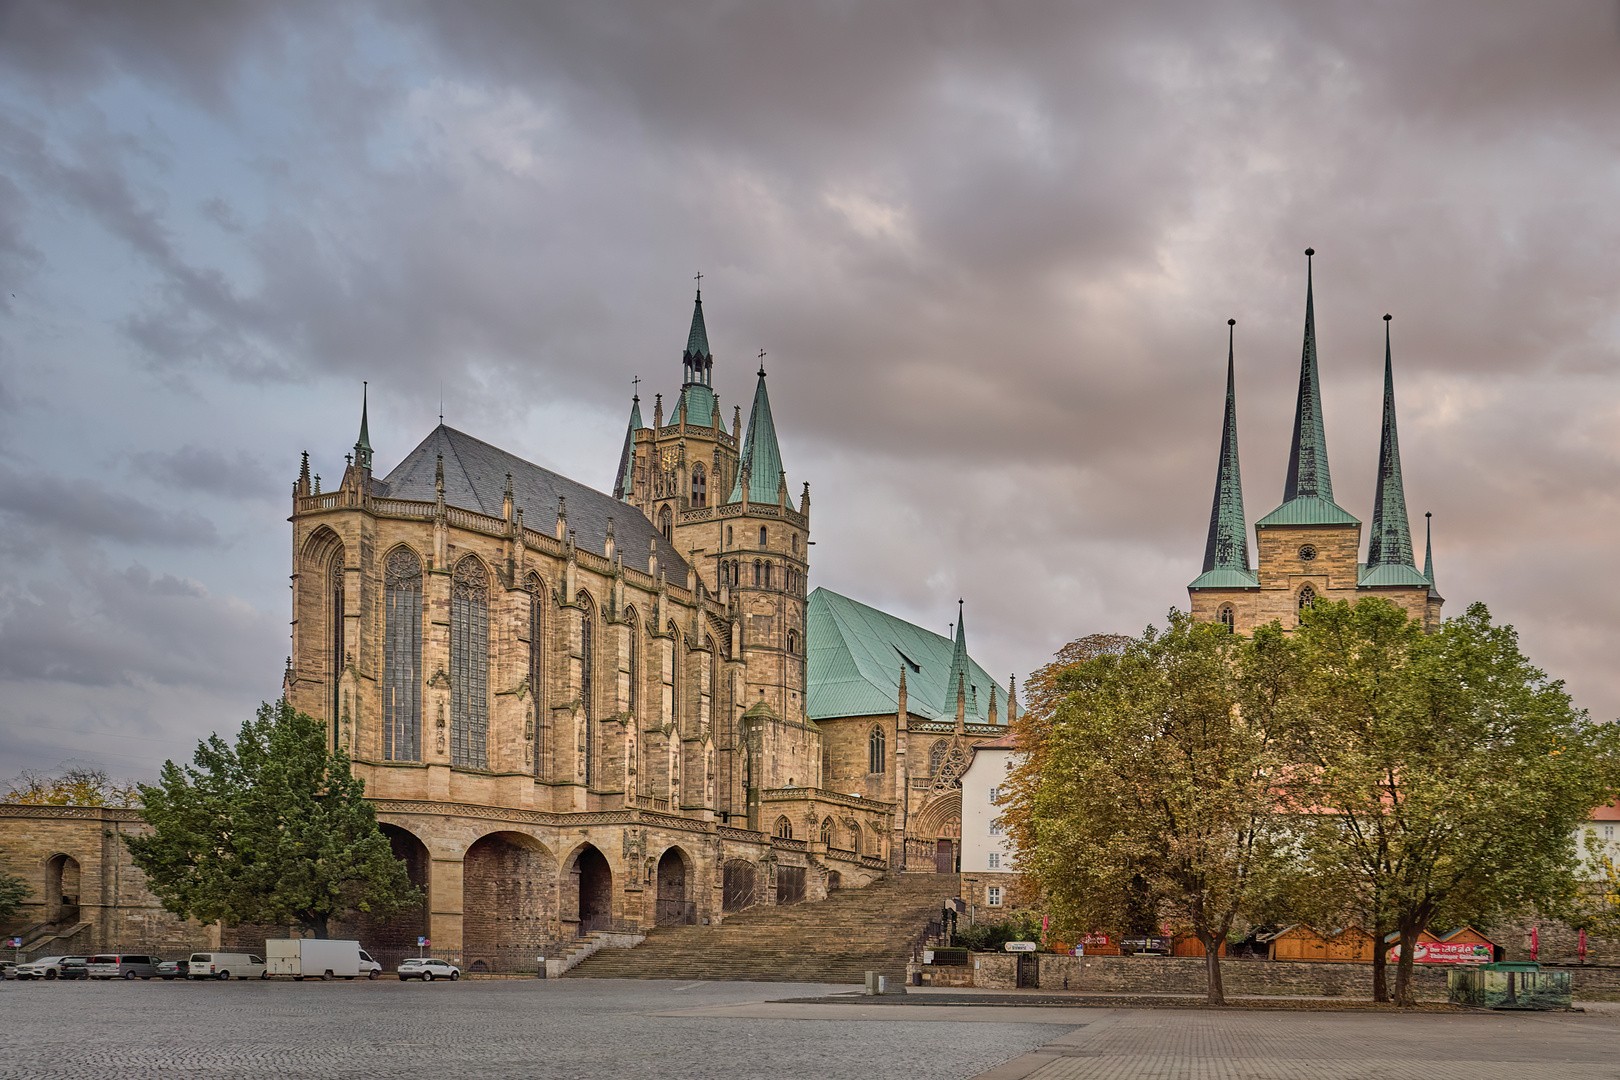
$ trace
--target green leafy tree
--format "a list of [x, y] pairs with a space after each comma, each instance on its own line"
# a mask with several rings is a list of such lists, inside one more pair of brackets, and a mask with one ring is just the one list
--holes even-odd
[[1074, 937], [1100, 929], [1117, 930], [1151, 917], [1193, 934], [1205, 948], [1209, 1002], [1225, 1003], [1218, 950], [1241, 914], [1269, 907], [1296, 872], [1275, 782], [1282, 764], [1273, 712], [1244, 707], [1247, 642], [1217, 624], [1200, 623], [1173, 611], [1167, 627], [1081, 658], [1046, 676], [1053, 688], [1018, 723], [1025, 758], [1009, 778], [1009, 822], [1024, 871], [1037, 879], [1055, 918], [1054, 934]]
[[357, 911], [384, 918], [420, 903], [421, 895], [409, 882], [405, 865], [394, 856], [344, 752], [328, 750], [325, 724], [282, 703], [261, 706], [255, 719], [244, 724], [233, 748], [216, 734], [199, 744], [190, 767], [166, 762], [157, 786], [140, 786], [150, 833], [125, 839], [134, 861], [166, 908], [184, 917], [239, 923], [295, 923], [324, 938], [331, 922]]
[[1318, 871], [1346, 887], [1345, 904], [1366, 913], [1379, 945], [1375, 961], [1375, 996], [1384, 1001], [1383, 938], [1398, 931], [1400, 944], [1394, 999], [1399, 1006], [1413, 1005], [1412, 972], [1416, 941], [1428, 928], [1490, 918], [1526, 906], [1566, 908], [1577, 894], [1581, 864], [1574, 834], [1593, 806], [1610, 800], [1616, 787], [1616, 728], [1592, 724], [1571, 702], [1561, 682], [1550, 681], [1521, 654], [1513, 628], [1493, 624], [1485, 606], [1476, 604], [1429, 636], [1397, 604], [1370, 597], [1355, 604], [1319, 602], [1303, 614], [1292, 645], [1297, 648], [1294, 747], [1299, 764], [1290, 771], [1290, 798], [1305, 828], [1301, 848]]
[[0, 872], [0, 924], [6, 923], [13, 919], [31, 895], [31, 890], [24, 878]]
[[6, 793], [0, 796], [0, 804], [97, 806], [127, 808], [140, 806], [138, 784], [114, 782], [104, 770], [68, 767], [55, 777], [35, 770], [25, 770], [8, 783]]

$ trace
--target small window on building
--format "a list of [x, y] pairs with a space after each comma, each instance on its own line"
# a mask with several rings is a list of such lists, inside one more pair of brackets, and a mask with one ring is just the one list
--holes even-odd
[[797, 555], [799, 551], [799, 539], [797, 534], [793, 534], [791, 541], [792, 550], [793, 554]]
[[989, 834], [992, 836], [1001, 836], [1003, 832], [1003, 827], [1000, 818], [991, 821], [989, 828]]
[[986, 902], [988, 906], [1001, 906], [1002, 902], [1002, 889], [998, 886], [988, 886], [986, 892]]
[[787, 650], [790, 655], [797, 655], [799, 650], [798, 634], [793, 631], [789, 631], [787, 638]]
[[1301, 588], [1298, 597], [1298, 610], [1302, 612], [1315, 603], [1316, 597], [1316, 593], [1311, 585], [1307, 584]]
[[726, 545], [729, 547], [733, 545], [734, 541], [733, 527], [728, 525], [726, 529]]
[[883, 727], [874, 727], [871, 731], [869, 738], [869, 773], [880, 774], [886, 772], [886, 736]]
[[1000, 797], [1000, 787], [991, 787], [988, 792], [988, 799], [990, 803], [994, 804], [998, 802]]
[[1226, 627], [1229, 631], [1235, 629], [1235, 608], [1230, 604], [1224, 604], [1219, 609], [1217, 615], [1217, 621]]
[[706, 497], [707, 481], [706, 472], [702, 463], [696, 463], [693, 468], [691, 476], [691, 506], [695, 508], [706, 508]]
[[758, 588], [761, 585], [762, 577], [762, 563], [756, 559], [753, 565], [753, 585]]
[[791, 821], [785, 816], [782, 816], [777, 819], [775, 835], [779, 838], [790, 840], [793, 839], [793, 833]]
[[991, 851], [988, 855], [988, 868], [992, 870], [996, 870], [1000, 869], [1000, 853]]
[[767, 529], [765, 526], [761, 526], [759, 532], [759, 547], [763, 549], [767, 546]]

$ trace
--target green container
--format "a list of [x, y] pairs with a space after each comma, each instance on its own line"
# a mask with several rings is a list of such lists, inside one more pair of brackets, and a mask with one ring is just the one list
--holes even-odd
[[1556, 1010], [1570, 1009], [1572, 1001], [1572, 972], [1542, 972], [1539, 964], [1528, 962], [1502, 962], [1456, 969], [1448, 972], [1448, 1000], [1453, 1003], [1495, 1009]]

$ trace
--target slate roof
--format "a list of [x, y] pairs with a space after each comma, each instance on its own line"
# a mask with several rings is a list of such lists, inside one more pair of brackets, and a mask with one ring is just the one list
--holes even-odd
[[506, 474], [512, 474], [515, 506], [524, 510], [525, 526], [550, 535], [554, 529], [559, 496], [567, 499], [568, 527], [576, 532], [577, 545], [593, 552], [604, 553], [607, 518], [614, 518], [616, 542], [627, 566], [645, 571], [650, 542], [656, 539], [660, 567], [669, 570], [672, 577], [683, 578], [688, 564], [638, 509], [441, 423], [382, 480], [374, 482], [374, 494], [404, 499], [434, 501], [437, 456], [443, 454], [446, 503], [499, 518], [502, 514]]
[[[812, 591], [807, 608], [807, 713], [812, 719], [893, 714], [898, 707], [898, 688], [901, 666], [905, 663], [909, 713], [925, 719], [955, 720], [955, 690], [946, 691], [954, 648], [953, 640], [823, 588]], [[993, 679], [979, 664], [968, 661], [969, 722], [986, 723]], [[1004, 703], [999, 718], [1005, 721]]]

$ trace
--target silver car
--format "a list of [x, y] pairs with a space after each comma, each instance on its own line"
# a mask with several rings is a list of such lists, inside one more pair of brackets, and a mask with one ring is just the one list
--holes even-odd
[[20, 980], [44, 979], [48, 980], [85, 978], [87, 957], [79, 956], [48, 956], [16, 967], [15, 977]]
[[398, 966], [397, 975], [400, 980], [419, 979], [425, 982], [430, 982], [437, 978], [442, 978], [454, 981], [460, 978], [461, 970], [455, 965], [443, 960], [434, 958], [408, 958]]

